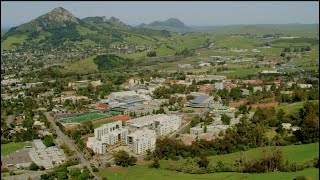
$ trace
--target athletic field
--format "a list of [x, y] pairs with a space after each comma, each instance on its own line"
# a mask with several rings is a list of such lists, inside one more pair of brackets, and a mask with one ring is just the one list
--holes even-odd
[[75, 116], [61, 120], [62, 123], [79, 123], [81, 124], [86, 122], [91, 121], [97, 120], [114, 116], [120, 114], [119, 112], [109, 111], [110, 112], [102, 113], [98, 112], [86, 114], [84, 115]]

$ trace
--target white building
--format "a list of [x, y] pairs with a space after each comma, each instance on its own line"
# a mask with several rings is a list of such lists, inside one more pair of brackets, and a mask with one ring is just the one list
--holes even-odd
[[259, 89], [262, 93], [263, 89], [262, 86], [254, 86], [253, 88], [253, 92], [257, 92]]
[[299, 84], [297, 85], [301, 88], [311, 88], [312, 86], [312, 84]]
[[121, 92], [114, 92], [109, 95], [109, 99], [112, 100], [114, 100], [125, 97], [126, 96], [132, 96], [139, 95], [134, 91], [123, 91]]
[[104, 154], [108, 151], [106, 151], [107, 145], [107, 143], [103, 143], [102, 141], [97, 139], [94, 137], [89, 137], [87, 143], [87, 147], [91, 148], [95, 153], [100, 154]]
[[173, 115], [159, 114], [155, 114], [157, 115], [152, 115], [141, 117], [134, 119], [126, 121], [126, 125], [128, 126], [131, 131], [133, 131], [146, 128], [153, 129], [156, 131], [157, 136], [167, 135], [168, 134], [176, 130], [181, 126], [181, 122], [182, 118], [181, 116]]
[[46, 169], [50, 169], [53, 168], [53, 162], [59, 164], [63, 163], [66, 159], [65, 155], [64, 154], [61, 150], [54, 146], [48, 147], [48, 148], [44, 145], [40, 139], [37, 139], [33, 141], [35, 148], [30, 148], [30, 150], [28, 153], [32, 161], [38, 165], [38, 166], [42, 166]]
[[221, 90], [225, 87], [223, 87], [223, 82], [215, 82], [214, 84], [214, 88], [217, 90]]
[[166, 135], [170, 133], [176, 131], [174, 130], [178, 130], [181, 125], [182, 116], [175, 115], [171, 115], [157, 114], [159, 115], [155, 118], [154, 119], [153, 127], [156, 131], [157, 136], [161, 136]]
[[156, 138], [156, 132], [147, 128], [144, 128], [144, 129], [137, 131], [128, 135], [128, 143], [129, 145], [133, 145], [133, 150], [135, 154], [141, 154], [147, 151], [148, 149], [151, 150], [155, 148]]
[[291, 125], [290, 123], [282, 123], [282, 127], [285, 129], [290, 129]]
[[198, 135], [204, 132], [204, 128], [202, 127], [194, 127], [190, 128], [190, 134], [193, 135]]
[[107, 152], [106, 151], [107, 144], [113, 145], [114, 144], [120, 143], [127, 144], [127, 141], [128, 129], [122, 128], [122, 123], [121, 121], [117, 121], [111, 123], [105, 124], [104, 123], [101, 127], [94, 129], [94, 137], [89, 137], [87, 143], [87, 147], [91, 148], [95, 153], [103, 154]]

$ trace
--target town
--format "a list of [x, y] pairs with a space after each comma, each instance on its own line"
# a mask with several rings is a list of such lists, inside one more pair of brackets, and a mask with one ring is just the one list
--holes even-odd
[[[142, 26], [130, 26], [113, 17], [109, 18], [96, 16], [79, 19], [62, 7], [58, 7], [28, 23], [10, 29], [1, 36], [1, 179], [150, 179], [156, 174], [162, 179], [219, 179], [234, 175], [238, 180], [242, 174], [253, 179], [269, 178], [308, 179], [316, 179], [319, 166], [319, 31], [314, 25], [278, 25], [276, 29], [271, 25], [242, 26], [220, 27], [214, 30], [201, 30], [188, 27], [174, 17], [163, 22], [159, 21]], [[164, 30], [153, 24], [164, 24]], [[16, 38], [25, 43], [14, 42]], [[43, 21], [49, 25], [42, 27]], [[33, 26], [37, 26], [37, 31], [33, 31]]]

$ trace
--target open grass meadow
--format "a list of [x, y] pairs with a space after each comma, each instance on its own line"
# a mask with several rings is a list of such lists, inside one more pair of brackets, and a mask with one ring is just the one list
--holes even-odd
[[[319, 156], [319, 143], [314, 143], [310, 144], [300, 145], [280, 146], [276, 147], [281, 150], [285, 161], [287, 160], [290, 162], [303, 163], [313, 159], [314, 158]], [[251, 160], [260, 158], [262, 150], [266, 148], [272, 148], [270, 147], [259, 147], [261, 148], [256, 148], [248, 150], [249, 151], [244, 151], [233, 153], [223, 155], [209, 156], [208, 158], [210, 162], [210, 163], [215, 164], [219, 162], [220, 161], [226, 164], [233, 164], [236, 160], [240, 158], [240, 155], [244, 157], [248, 160]], [[171, 162], [173, 160], [161, 160], [161, 165], [165, 166]], [[181, 159], [177, 161], [174, 162], [178, 163], [181, 163], [186, 162], [186, 159]]]
[[19, 36], [11, 36], [6, 39], [6, 40], [1, 43], [1, 49], [9, 50], [10, 49], [15, 48], [11, 45], [16, 44], [21, 44], [26, 41], [27, 37], [26, 35], [21, 35]]
[[5, 144], [1, 144], [1, 156], [4, 156], [11, 153], [24, 148], [24, 146], [31, 146], [31, 142], [10, 142], [12, 143]]
[[66, 71], [80, 74], [84, 73], [84, 74], [97, 72], [98, 70], [98, 66], [93, 62], [94, 57], [88, 57], [90, 58], [82, 59], [79, 61], [74, 62], [70, 64], [66, 67]]
[[[241, 173], [228, 172], [220, 173], [198, 174], [189, 174], [173, 171], [162, 169], [172, 160], [160, 160], [160, 169], [156, 169], [150, 168], [146, 165], [137, 165], [132, 167], [124, 168], [123, 167], [100, 169], [99, 173], [102, 177], [106, 177], [111, 180], [122, 179], [130, 180], [131, 179], [150, 179], [157, 180], [170, 179], [174, 180], [179, 179], [183, 180], [194, 179], [225, 179], [236, 180], [245, 179], [260, 180], [279, 179], [283, 180], [290, 179], [294, 179], [296, 176], [303, 175], [313, 180], [317, 180], [319, 175], [319, 169], [313, 168], [306, 169], [302, 171], [292, 172], [277, 172], [257, 174]], [[285, 160], [292, 162], [302, 163], [313, 159], [314, 158], [319, 156], [319, 143], [312, 143], [314, 144], [297, 145], [277, 147], [282, 150]], [[219, 160], [227, 164], [233, 163], [240, 156], [240, 152], [229, 154], [209, 157], [210, 163], [217, 163]], [[248, 159], [254, 159], [259, 158], [262, 148], [257, 148], [242, 152], [241, 153]], [[182, 162], [186, 160], [179, 159], [181, 160], [175, 161], [176, 163]]]
[[[296, 113], [300, 110], [299, 109], [303, 107], [303, 104], [307, 101], [302, 101], [304, 102], [298, 102], [289, 104], [281, 105], [277, 107], [276, 106], [276, 110], [283, 109], [286, 114], [289, 114]], [[309, 102], [314, 102], [319, 103], [319, 100], [313, 100]]]
[[148, 165], [139, 165], [135, 166], [126, 168], [122, 168], [117, 171], [113, 172], [109, 172], [104, 169], [100, 169], [99, 176], [106, 177], [111, 180], [151, 180], [149, 179], [156, 180], [268, 180], [272, 179], [277, 180], [291, 180], [298, 176], [303, 175], [309, 178], [308, 180], [319, 180], [319, 169], [315, 168], [309, 168], [302, 171], [292, 172], [277, 172], [257, 174], [241, 173], [227, 172], [221, 173], [199, 174], [189, 174], [172, 171], [161, 169], [148, 168]]

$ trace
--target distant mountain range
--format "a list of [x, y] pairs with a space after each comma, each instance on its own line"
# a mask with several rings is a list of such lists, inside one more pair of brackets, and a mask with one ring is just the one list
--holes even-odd
[[164, 21], [155, 21], [149, 24], [145, 24], [143, 23], [137, 26], [137, 27], [153, 29], [158, 30], [165, 30], [177, 32], [190, 32], [192, 29], [184, 24], [183, 22], [178, 19], [174, 18], [169, 18], [168, 20]]
[[141, 28], [134, 28], [126, 24], [119, 19], [114, 17], [108, 18], [104, 17], [89, 17], [81, 19], [78, 18], [62, 7], [57, 7], [51, 11], [31, 21], [12, 28], [1, 36], [2, 44], [4, 41], [7, 47], [11, 46], [12, 42], [5, 42], [7, 38], [12, 37], [15, 39], [19, 38], [19, 43], [26, 42], [31, 42], [35, 45], [42, 44], [60, 45], [67, 41], [78, 41], [89, 40], [94, 43], [108, 45], [114, 42], [124, 42], [124, 37], [131, 36], [146, 36], [154, 39], [154, 37], [169, 37], [171, 32]]

